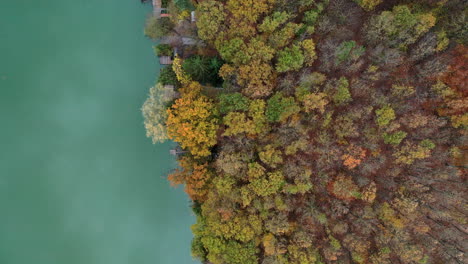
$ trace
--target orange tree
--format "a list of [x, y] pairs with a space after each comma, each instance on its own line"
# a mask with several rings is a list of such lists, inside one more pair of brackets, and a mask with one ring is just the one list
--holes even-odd
[[216, 144], [216, 133], [218, 121], [216, 108], [212, 101], [207, 97], [201, 94], [201, 85], [196, 82], [190, 82], [187, 86], [181, 89], [181, 98], [177, 99], [173, 105], [167, 111], [168, 115], [166, 124], [169, 138], [181, 144], [182, 148], [186, 148], [196, 157], [205, 157], [211, 154], [210, 148]]

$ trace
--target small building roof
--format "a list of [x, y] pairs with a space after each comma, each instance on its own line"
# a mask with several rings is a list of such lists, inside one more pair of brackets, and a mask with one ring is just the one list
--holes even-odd
[[189, 37], [182, 37], [182, 41], [183, 45], [194, 45], [198, 42], [194, 39]]
[[165, 85], [163, 86], [164, 90], [163, 100], [165, 101], [169, 101], [173, 100], [176, 96], [176, 93], [174, 89], [175, 88], [174, 85]]
[[173, 63], [172, 58], [169, 56], [160, 56], [159, 59], [161, 65], [169, 65]]
[[196, 12], [195, 11], [191, 11], [191, 22], [196, 22]]
[[176, 146], [172, 149], [170, 150], [170, 154], [174, 155], [176, 156], [187, 152], [185, 151], [178, 145]]

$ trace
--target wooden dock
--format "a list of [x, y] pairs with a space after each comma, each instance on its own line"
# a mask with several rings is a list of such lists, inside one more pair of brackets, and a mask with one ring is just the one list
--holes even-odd
[[173, 62], [172, 58], [169, 56], [160, 56], [159, 59], [161, 65], [171, 65]]
[[153, 12], [154, 16], [158, 19], [162, 17], [168, 17], [171, 15], [167, 14], [167, 8], [163, 8], [162, 5], [162, 0], [152, 0], [153, 8]]
[[161, 17], [162, 5], [162, 1], [160, 0], [152, 0], [153, 7], [153, 11], [154, 15], [156, 18], [160, 18]]

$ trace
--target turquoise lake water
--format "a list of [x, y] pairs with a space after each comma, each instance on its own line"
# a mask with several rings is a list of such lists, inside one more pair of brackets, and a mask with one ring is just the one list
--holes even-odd
[[38, 1], [28, 0], [1, 1], [0, 6], [0, 202], [0, 264], [184, 264], [197, 263], [190, 257], [191, 225], [195, 220], [189, 208], [189, 200], [182, 190], [170, 187], [164, 176], [177, 164], [169, 154], [170, 144], [152, 145], [150, 139], [146, 138], [140, 108], [146, 97], [149, 88], [155, 81], [159, 66], [152, 52], [152, 43], [142, 35], [145, 17], [151, 10], [150, 6], [140, 4], [139, 0], [44, 0]]

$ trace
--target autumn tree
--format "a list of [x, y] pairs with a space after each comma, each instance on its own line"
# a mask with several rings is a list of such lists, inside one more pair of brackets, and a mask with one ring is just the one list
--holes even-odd
[[169, 175], [168, 178], [172, 185], [185, 184], [185, 190], [186, 192], [192, 200], [201, 202], [205, 200], [208, 193], [211, 180], [213, 175], [209, 169], [207, 163], [199, 164], [190, 157], [185, 155], [178, 160], [179, 168]]
[[[466, 53], [463, 22], [466, 13], [461, 0], [395, 1], [369, 0], [257, 0], [197, 1], [197, 32], [202, 41], [195, 46], [184, 46], [182, 51], [158, 82], [179, 85], [180, 99], [161, 103], [159, 92], [154, 90], [144, 106], [145, 125], [153, 138], [163, 138], [164, 132], [185, 150], [178, 158], [179, 166], [169, 178], [173, 183], [184, 184], [197, 219], [193, 228], [192, 254], [202, 262], [215, 264], [340, 263], [384, 264], [399, 263], [465, 263], [466, 244], [464, 198], [466, 149], [463, 145], [468, 124], [466, 89]], [[176, 25], [177, 32], [195, 29], [193, 23], [182, 21]], [[200, 86], [211, 82], [217, 75], [221, 89]], [[170, 20], [186, 19], [188, 13], [175, 12]], [[161, 46], [161, 54], [169, 51]]]
[[361, 6], [364, 10], [369, 11], [373, 10], [375, 7], [381, 3], [382, 3], [382, 0], [353, 0]]
[[224, 10], [224, 5], [218, 1], [209, 0], [201, 2], [197, 7], [198, 20], [197, 18], [198, 36], [199, 34], [200, 38], [209, 42], [213, 43], [217, 36], [218, 36], [218, 32], [222, 29], [222, 25], [226, 18], [226, 14]]
[[369, 42], [373, 44], [381, 42], [391, 47], [405, 48], [409, 45], [414, 43], [422, 35], [435, 25], [436, 20], [435, 16], [430, 13], [420, 13], [412, 12], [408, 6], [404, 5], [394, 6], [393, 11], [384, 11], [379, 15], [372, 17], [367, 26], [366, 31], [366, 36]]
[[216, 107], [207, 97], [201, 94], [201, 87], [197, 82], [193, 82], [182, 89], [181, 98], [177, 99], [173, 105], [167, 111], [168, 116], [166, 121], [169, 137], [175, 141], [180, 143], [183, 148], [187, 148], [195, 156], [203, 157], [210, 155], [210, 148], [216, 144], [216, 132], [217, 128]]
[[224, 117], [223, 122], [227, 127], [224, 132], [223, 135], [228, 136], [240, 134], [244, 133], [247, 134], [255, 134], [255, 125], [252, 120], [248, 119], [245, 113], [234, 112], [230, 112]]
[[295, 101], [293, 97], [286, 97], [280, 93], [277, 93], [271, 97], [268, 101], [266, 111], [266, 115], [269, 122], [281, 122], [290, 116], [298, 112], [300, 108]]
[[390, 122], [396, 118], [394, 110], [388, 105], [385, 106], [375, 111], [377, 119], [376, 120], [377, 124], [382, 127], [383, 126], [387, 126]]

